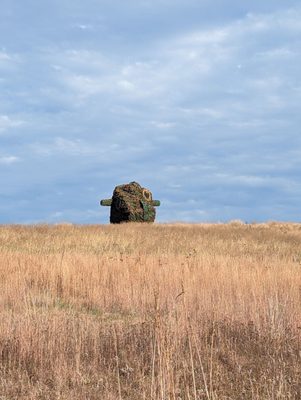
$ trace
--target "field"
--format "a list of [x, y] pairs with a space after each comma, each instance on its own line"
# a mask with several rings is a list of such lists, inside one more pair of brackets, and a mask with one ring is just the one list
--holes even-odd
[[301, 399], [301, 224], [268, 223], [264, 224], [243, 224], [238, 221], [227, 224], [156, 224], [152, 225], [130, 224], [115, 226], [78, 226], [72, 225], [0, 226], [0, 399], [123, 400], [194, 400]]

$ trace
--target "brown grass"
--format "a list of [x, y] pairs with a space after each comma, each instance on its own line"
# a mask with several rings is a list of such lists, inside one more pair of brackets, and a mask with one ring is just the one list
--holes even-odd
[[235, 221], [229, 224], [195, 225], [177, 224], [171, 225], [69, 226], [1, 226], [0, 231], [0, 399], [64, 399], [159, 400], [301, 399], [301, 352], [300, 343], [301, 321], [301, 225], [273, 223], [253, 225]]

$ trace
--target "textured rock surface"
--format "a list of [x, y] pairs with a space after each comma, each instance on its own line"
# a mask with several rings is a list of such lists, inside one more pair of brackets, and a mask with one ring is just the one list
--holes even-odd
[[142, 187], [136, 182], [130, 182], [132, 183], [121, 185], [116, 187], [113, 193], [111, 209], [110, 220], [111, 223], [117, 223], [134, 221], [137, 222], [154, 222], [156, 214], [156, 211], [152, 199], [152, 195], [150, 191]]

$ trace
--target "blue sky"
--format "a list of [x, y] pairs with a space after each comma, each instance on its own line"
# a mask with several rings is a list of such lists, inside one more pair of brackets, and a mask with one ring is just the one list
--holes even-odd
[[228, 221], [234, 219], [249, 221], [283, 220], [300, 221], [301, 175], [301, 9], [300, 1], [168, 0], [84, 0], [1, 0], [0, 20], [0, 223], [29, 223], [70, 221], [76, 223], [107, 223], [110, 209], [99, 206], [99, 199], [110, 197], [115, 186], [135, 180], [151, 190], [162, 203], [157, 212], [157, 221]]

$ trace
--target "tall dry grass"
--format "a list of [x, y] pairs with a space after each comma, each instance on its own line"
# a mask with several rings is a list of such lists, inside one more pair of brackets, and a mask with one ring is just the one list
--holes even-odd
[[131, 224], [116, 226], [1, 226], [0, 234], [0, 399], [82, 399], [155, 400], [301, 399], [300, 329], [301, 325], [301, 225], [276, 223], [249, 225], [235, 222], [227, 225], [147, 225]]

